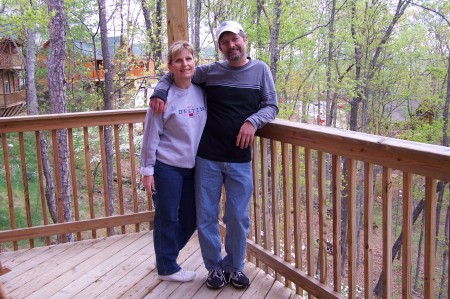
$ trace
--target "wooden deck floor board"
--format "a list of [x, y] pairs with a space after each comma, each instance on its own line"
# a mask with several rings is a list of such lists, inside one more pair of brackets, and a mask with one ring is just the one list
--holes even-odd
[[[124, 276], [131, 265], [135, 262], [144, 262], [148, 257], [148, 255], [136, 254], [142, 249], [148, 247], [148, 239], [144, 237], [146, 235], [136, 235], [136, 239], [131, 240], [127, 246], [119, 245], [119, 247], [113, 250], [108, 250], [116, 253], [110, 256], [102, 255], [103, 260], [96, 265], [89, 259], [84, 262], [85, 266], [83, 274], [75, 279], [71, 273], [65, 273], [66, 275], [62, 275], [57, 279], [59, 288], [54, 298], [61, 298], [58, 294], [63, 294], [70, 295], [71, 298], [98, 298], [98, 296], [103, 290], [107, 289], [118, 280]], [[35, 298], [42, 298], [42, 292], [35, 292]], [[124, 242], [116, 242], [121, 244]]]
[[90, 248], [90, 244], [86, 242], [79, 242], [71, 244], [62, 244], [58, 246], [44, 247], [32, 249], [41, 252], [36, 257], [19, 264], [15, 264], [4, 263], [11, 271], [4, 276], [9, 279], [10, 279], [15, 283], [6, 282], [4, 286], [8, 289], [11, 296], [15, 296], [15, 294], [20, 294], [24, 296], [35, 288], [41, 287], [47, 284], [54, 276], [57, 273], [64, 268], [60, 265], [67, 262], [67, 257], [73, 257]]
[[[52, 295], [54, 291], [58, 291], [53, 285], [53, 281], [57, 280], [61, 275], [66, 276], [69, 272], [71, 277], [77, 277], [83, 274], [85, 270], [95, 266], [102, 262], [106, 256], [114, 254], [119, 249], [112, 244], [118, 243], [121, 246], [126, 246], [126, 243], [117, 241], [124, 238], [124, 236], [104, 238], [102, 242], [96, 242], [90, 245], [88, 241], [78, 242], [71, 244], [63, 244], [70, 248], [34, 268], [31, 275], [29, 271], [20, 276], [25, 277], [25, 284], [11, 292], [11, 296], [20, 295], [19, 297], [37, 298], [41, 299], [42, 297], [33, 295], [34, 291], [40, 294], [46, 294], [45, 298]], [[12, 272], [15, 270], [11, 268]]]
[[252, 281], [250, 287], [245, 290], [237, 290], [231, 286], [227, 286], [220, 290], [209, 290], [204, 283], [208, 274], [203, 264], [196, 234], [192, 238], [180, 254], [178, 261], [184, 269], [195, 271], [197, 276], [194, 281], [186, 283], [159, 281], [155, 265], [152, 232], [141, 232], [98, 239], [36, 248], [13, 252], [0, 253], [0, 259], [5, 267], [10, 268], [10, 272], [0, 276], [0, 282], [4, 284], [9, 298], [80, 298], [84, 299], [97, 298], [113, 299], [118, 298], [223, 298], [290, 298], [293, 293], [271, 277], [267, 275], [253, 264], [247, 262], [244, 270]]
[[203, 262], [200, 254], [195, 254], [196, 252], [188, 257], [183, 264], [183, 268], [192, 271], [196, 271], [196, 277], [193, 281], [188, 284], [184, 283], [178, 283], [163, 281], [147, 296], [145, 298], [189, 298], [204, 284], [204, 277], [199, 277], [198, 272], [203, 268]]

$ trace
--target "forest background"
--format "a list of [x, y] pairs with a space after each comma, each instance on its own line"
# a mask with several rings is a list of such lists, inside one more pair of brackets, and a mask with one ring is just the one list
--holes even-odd
[[[448, 146], [448, 113], [450, 102], [450, 1], [429, 0], [425, 1], [387, 0], [339, 0], [319, 1], [315, 0], [231, 1], [188, 0], [189, 37], [196, 50], [198, 64], [222, 59], [213, 32], [222, 20], [236, 20], [242, 24], [249, 36], [249, 51], [251, 56], [268, 64], [275, 80], [280, 101], [279, 118], [422, 142]], [[58, 113], [141, 107], [146, 107], [149, 93], [160, 75], [165, 72], [165, 53], [167, 49], [165, 0], [151, 0], [96, 1], [88, 0], [51, 0], [45, 1], [0, 0], [0, 37], [11, 37], [22, 46], [25, 70], [21, 76], [27, 92], [28, 114]], [[101, 58], [103, 64], [95, 66], [104, 71], [105, 80], [78, 80], [86, 77], [87, 70], [83, 63]], [[106, 129], [105, 133], [108, 173], [112, 173], [112, 133]], [[137, 78], [127, 78], [127, 73], [141, 60], [148, 67], [145, 74]], [[65, 190], [65, 218], [71, 219], [70, 190]], [[60, 131], [58, 151], [67, 148], [67, 137]], [[47, 199], [53, 220], [57, 221], [57, 208]], [[112, 191], [110, 200], [115, 201], [111, 174], [108, 183]], [[440, 182], [438, 186], [443, 193], [448, 183]], [[60, 166], [63, 171], [68, 162], [61, 159]], [[448, 207], [448, 190], [442, 204]], [[448, 208], [445, 219], [448, 232]], [[445, 245], [448, 257], [448, 233]]]

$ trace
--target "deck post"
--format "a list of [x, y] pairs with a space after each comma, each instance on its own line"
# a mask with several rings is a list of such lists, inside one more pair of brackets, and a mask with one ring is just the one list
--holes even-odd
[[187, 0], [166, 0], [167, 20], [168, 48], [172, 43], [178, 40], [184, 40], [189, 41], [188, 23]]

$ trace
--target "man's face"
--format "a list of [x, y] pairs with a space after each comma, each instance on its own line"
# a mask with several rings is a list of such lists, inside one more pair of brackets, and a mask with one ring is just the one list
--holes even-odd
[[246, 50], [247, 45], [248, 41], [247, 38], [243, 38], [241, 35], [230, 32], [225, 32], [220, 36], [219, 43], [219, 48], [224, 56], [228, 61], [232, 65], [239, 65], [244, 62], [246, 62], [247, 55]]

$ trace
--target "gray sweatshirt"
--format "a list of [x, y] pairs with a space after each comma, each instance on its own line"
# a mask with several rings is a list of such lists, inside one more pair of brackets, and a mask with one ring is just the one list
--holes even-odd
[[207, 116], [204, 91], [198, 86], [193, 83], [189, 89], [181, 89], [172, 84], [167, 96], [171, 100], [166, 112], [158, 115], [154, 113], [149, 106], [145, 119], [143, 140], [141, 154], [141, 174], [145, 176], [154, 175], [154, 166], [156, 160], [169, 165], [182, 168], [193, 168], [195, 165], [195, 159], [198, 147], [206, 121]]

